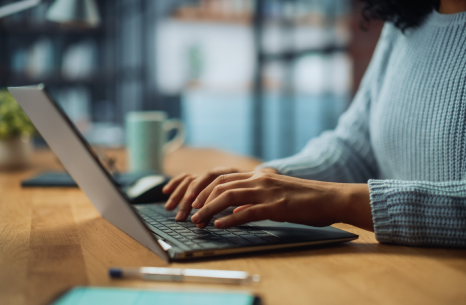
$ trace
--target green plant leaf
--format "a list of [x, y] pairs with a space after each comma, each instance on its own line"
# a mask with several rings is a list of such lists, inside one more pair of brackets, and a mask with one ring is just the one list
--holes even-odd
[[6, 89], [0, 89], [0, 139], [4, 139], [12, 137], [20, 136], [24, 134], [31, 135], [35, 133], [35, 129], [33, 125], [27, 116], [16, 101]]

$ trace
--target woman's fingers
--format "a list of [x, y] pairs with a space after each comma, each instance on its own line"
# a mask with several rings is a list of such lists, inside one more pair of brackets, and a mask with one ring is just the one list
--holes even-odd
[[200, 176], [191, 183], [187, 191], [186, 192], [185, 199], [191, 203], [194, 201], [199, 194], [203, 190], [213, 181], [221, 174], [217, 174], [214, 172], [210, 172]]
[[173, 192], [177, 187], [185, 178], [189, 176], [189, 174], [184, 173], [172, 179], [163, 187], [162, 192], [166, 194], [169, 194]]
[[[237, 213], [252, 206], [255, 206], [252, 204], [247, 204], [245, 205], [240, 206], [232, 211], [234, 212], [232, 213]], [[212, 218], [209, 218], [209, 219], [197, 224], [197, 227], [203, 229], [201, 228], [205, 228], [210, 222]]]
[[236, 173], [232, 174], [222, 175], [217, 178], [204, 189], [200, 193], [197, 197], [197, 198], [191, 206], [197, 209], [201, 208], [206, 202], [213, 190], [219, 185], [223, 185], [223, 184], [235, 181], [247, 179], [253, 176], [254, 175], [253, 171], [252, 173]]
[[186, 199], [182, 199], [181, 203], [179, 204], [179, 208], [177, 214], [175, 218], [175, 221], [185, 221], [192, 209], [191, 202], [187, 201]]
[[[237, 188], [238, 182], [232, 183], [231, 189], [225, 191], [219, 195], [213, 200], [208, 204], [204, 205], [204, 207], [194, 214], [191, 219], [193, 223], [198, 224], [209, 221], [215, 215], [222, 211], [231, 206], [241, 206], [247, 204], [254, 204], [260, 202], [261, 199], [263, 199], [262, 193], [256, 189], [248, 188]], [[232, 185], [236, 184], [236, 187]], [[243, 182], [242, 184], [247, 184]]]
[[273, 211], [273, 206], [266, 204], [258, 204], [256, 205], [250, 206], [240, 211], [228, 216], [218, 219], [214, 223], [215, 227], [220, 229], [232, 227], [251, 222], [255, 221], [259, 221], [273, 218], [271, 214]]
[[165, 205], [166, 210], [172, 210], [176, 207], [183, 197], [185, 193], [187, 188], [194, 178], [190, 176], [186, 176], [177, 186], [175, 190], [172, 193]]

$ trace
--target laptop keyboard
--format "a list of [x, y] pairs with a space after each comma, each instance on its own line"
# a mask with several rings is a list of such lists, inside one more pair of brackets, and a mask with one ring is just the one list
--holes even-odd
[[[208, 225], [203, 229], [199, 229], [189, 220], [196, 211], [192, 211], [185, 222], [175, 222], [176, 211], [168, 211], [164, 209], [163, 205], [159, 204], [155, 205], [140, 205], [136, 206], [138, 212], [145, 222], [151, 226], [163, 232], [192, 250], [228, 248], [272, 244], [280, 242], [279, 238], [267, 232], [254, 227], [243, 226], [226, 229], [218, 229], [214, 227], [213, 222], [218, 218], [228, 215], [232, 211], [225, 211], [216, 215]], [[156, 232], [155, 233], [165, 242], [172, 244], [169, 238], [165, 238]]]

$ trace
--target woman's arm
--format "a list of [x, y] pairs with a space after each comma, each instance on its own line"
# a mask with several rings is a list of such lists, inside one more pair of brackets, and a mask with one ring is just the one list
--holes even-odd
[[225, 175], [218, 178], [201, 193], [193, 204], [193, 208], [201, 208], [192, 218], [192, 221], [202, 228], [209, 222], [212, 216], [231, 206], [239, 206], [234, 214], [216, 220], [215, 227], [225, 228], [250, 222], [269, 219], [274, 221], [299, 223], [314, 226], [325, 226], [340, 222], [350, 224], [367, 230], [375, 231], [378, 242], [417, 246], [466, 247], [466, 181], [434, 182], [383, 180], [370, 180], [368, 184], [345, 184], [314, 181], [262, 172]]

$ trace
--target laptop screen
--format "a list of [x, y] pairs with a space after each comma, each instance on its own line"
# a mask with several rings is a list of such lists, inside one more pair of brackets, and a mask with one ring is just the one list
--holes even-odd
[[114, 225], [168, 262], [168, 254], [162, 249], [148, 229], [141, 221], [133, 209], [127, 197], [118, 186], [102, 165], [88, 144], [71, 121], [47, 92], [42, 85], [23, 87], [8, 87], [10, 92], [26, 113], [49, 146], [60, 160], [66, 169], [102, 216]]

